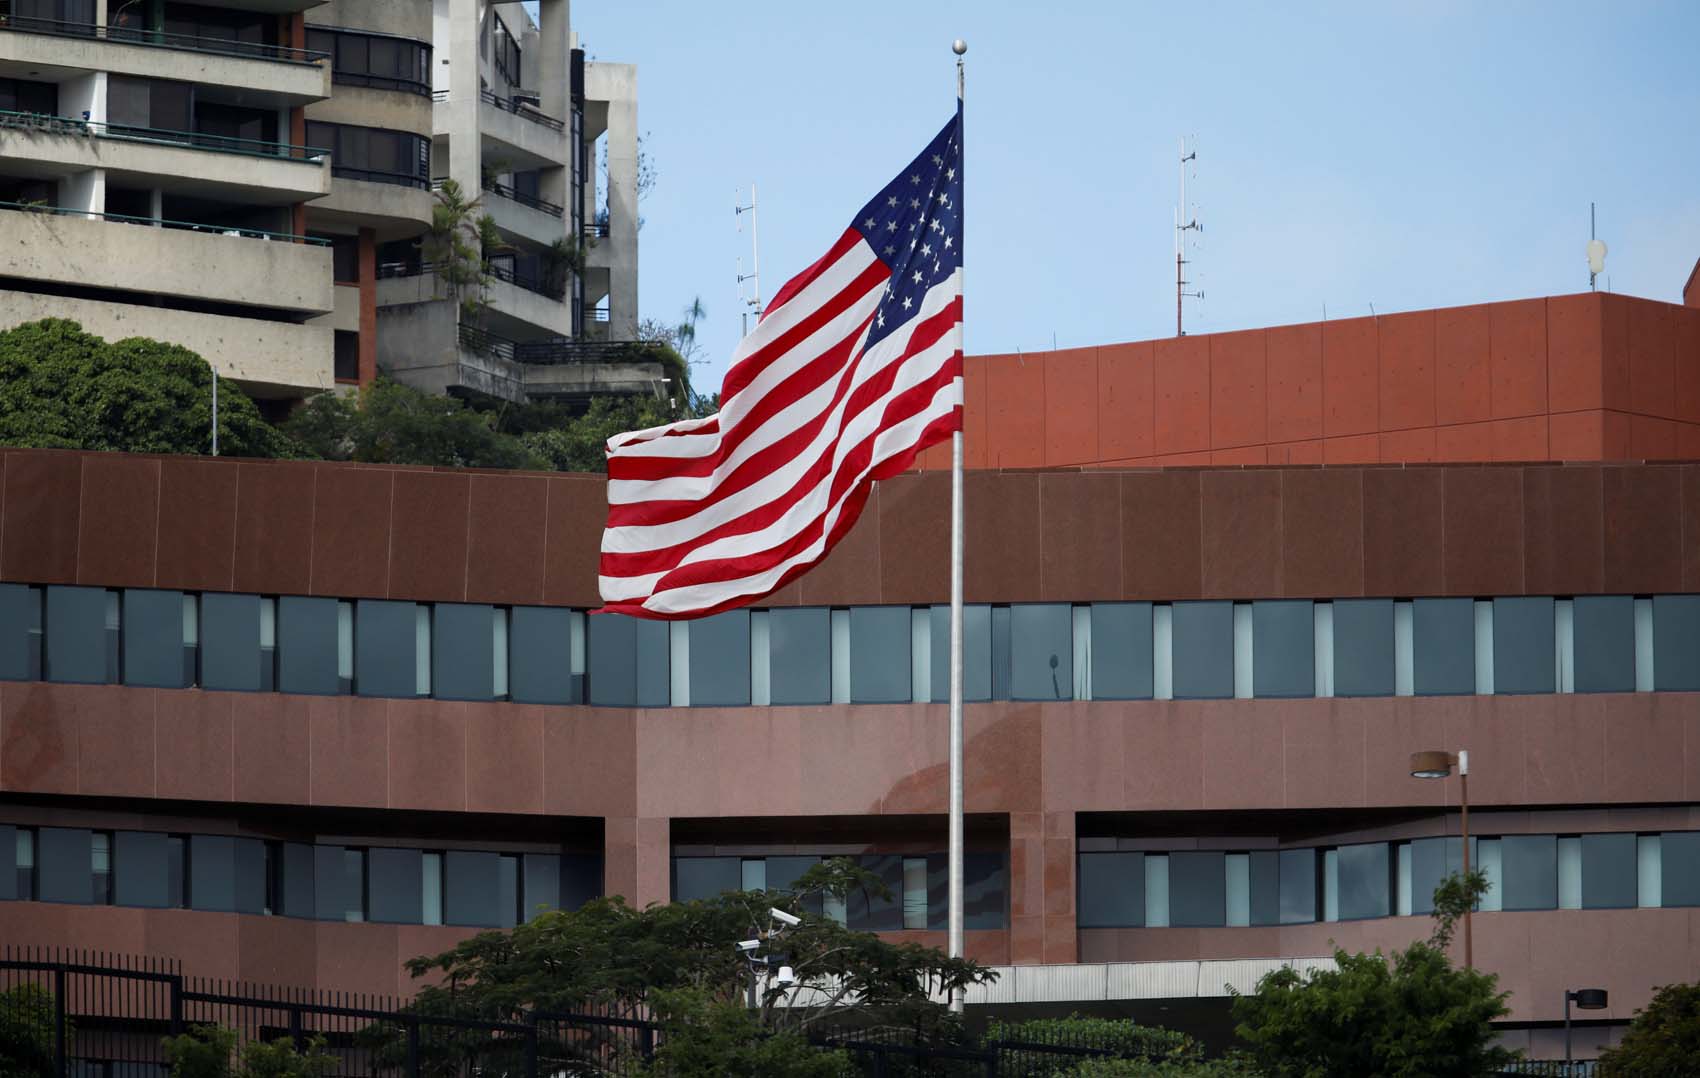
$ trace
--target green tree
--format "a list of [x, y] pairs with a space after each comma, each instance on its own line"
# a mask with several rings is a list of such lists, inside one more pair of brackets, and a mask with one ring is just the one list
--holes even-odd
[[170, 1078], [319, 1078], [332, 1072], [338, 1061], [326, 1048], [326, 1040], [318, 1035], [308, 1041], [304, 1052], [285, 1037], [269, 1042], [251, 1040], [237, 1050], [237, 1035], [233, 1030], [209, 1025], [194, 1027], [187, 1033], [165, 1039], [164, 1044]]
[[1678, 984], [1661, 987], [1646, 1007], [1638, 1009], [1622, 1041], [1600, 1055], [1597, 1072], [1599, 1078], [1688, 1078], [1700, 1072], [1700, 984]]
[[611, 436], [627, 431], [643, 429], [671, 422], [675, 417], [665, 407], [663, 402], [651, 397], [604, 397], [593, 398], [584, 416], [560, 419], [559, 425], [528, 431], [520, 436], [525, 448], [545, 462], [550, 469], [566, 472], [602, 473], [606, 470], [605, 443]]
[[806, 1036], [792, 1030], [770, 1031], [762, 1026], [756, 1013], [739, 1003], [713, 999], [699, 991], [656, 992], [651, 999], [652, 1012], [661, 1026], [660, 1045], [645, 1072], [660, 1078], [718, 1078], [727, 1074], [746, 1078], [840, 1078], [855, 1073], [846, 1052], [812, 1045]]
[[1074, 1015], [1059, 1019], [1033, 1019], [1020, 1022], [993, 1021], [983, 1037], [984, 1044], [1057, 1044], [1097, 1049], [1114, 1055], [1084, 1059], [1007, 1049], [1005, 1055], [1025, 1078], [1241, 1078], [1253, 1078], [1258, 1072], [1240, 1055], [1220, 1060], [1205, 1060], [1203, 1046], [1186, 1033], [1153, 1026], [1142, 1026], [1129, 1019], [1108, 1019]]
[[457, 397], [428, 394], [382, 376], [361, 388], [357, 399], [334, 393], [318, 394], [296, 411], [284, 424], [283, 431], [306, 451], [324, 459], [384, 463], [487, 468], [546, 468], [549, 464], [513, 436], [499, 432], [491, 415], [465, 406]]
[[0, 993], [0, 1074], [12, 1078], [48, 1078], [55, 1073], [55, 1031], [56, 1013], [53, 995], [42, 986], [26, 983]]
[[487, 248], [486, 242], [494, 231], [494, 224], [487, 214], [481, 214], [482, 198], [467, 196], [457, 181], [445, 178], [433, 193], [432, 222], [419, 244], [422, 256], [433, 268], [437, 278], [467, 316], [477, 317], [486, 305], [490, 274], [488, 257], [496, 251]]
[[[210, 452], [212, 375], [205, 359], [187, 348], [140, 337], [107, 342], [69, 319], [45, 319], [0, 332], [0, 445], [155, 453], [199, 454]], [[219, 437], [221, 454], [251, 457], [293, 457], [302, 452], [261, 417], [255, 404], [231, 381], [219, 379]]]
[[1255, 1064], [1272, 1078], [1471, 1078], [1493, 1074], [1517, 1055], [1496, 1045], [1492, 1021], [1509, 1013], [1495, 976], [1452, 967], [1445, 950], [1457, 919], [1488, 887], [1484, 876], [1474, 872], [1468, 877], [1452, 877], [1437, 888], [1435, 926], [1431, 937], [1390, 955], [1334, 952], [1336, 968], [1302, 975], [1289, 967], [1264, 976], [1254, 995], [1237, 997], [1233, 1005], [1238, 1035], [1248, 1044]]

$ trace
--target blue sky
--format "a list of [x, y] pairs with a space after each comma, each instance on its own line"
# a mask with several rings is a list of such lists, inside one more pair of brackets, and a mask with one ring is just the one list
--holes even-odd
[[1043, 349], [1172, 335], [1177, 136], [1196, 136], [1200, 161], [1188, 193], [1206, 227], [1195, 263], [1207, 300], [1189, 314], [1188, 329], [1204, 332], [1358, 315], [1586, 290], [1587, 203], [1596, 200], [1613, 290], [1675, 301], [1700, 249], [1700, 3], [1430, 3], [1348, 4], [1057, 2], [1047, 5], [961, 0], [711, 4], [695, 0], [577, 0], [572, 18], [591, 57], [639, 65], [639, 121], [659, 177], [642, 208], [640, 305], [644, 316], [672, 319], [697, 295], [708, 309], [698, 386], [717, 386], [740, 330], [734, 263], [749, 241], [734, 230], [733, 189], [759, 184], [765, 295], [826, 250], [857, 208], [921, 147], [953, 108], [952, 37], [969, 40], [966, 151], [966, 334], [969, 353]]

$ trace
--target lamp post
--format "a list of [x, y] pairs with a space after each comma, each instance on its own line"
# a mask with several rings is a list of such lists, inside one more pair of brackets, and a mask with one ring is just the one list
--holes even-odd
[[[1413, 777], [1427, 779], [1447, 779], [1455, 765], [1460, 779], [1461, 795], [1461, 827], [1463, 872], [1467, 878], [1471, 870], [1468, 824], [1468, 801], [1467, 790], [1468, 756], [1467, 750], [1459, 750], [1456, 755], [1443, 751], [1424, 751], [1412, 753], [1410, 759], [1410, 772]], [[1473, 968], [1473, 957], [1471, 915], [1473, 900], [1465, 909], [1463, 915], [1465, 968]]]
[[1605, 989], [1591, 988], [1593, 989], [1567, 990], [1564, 997], [1564, 1012], [1566, 1056], [1566, 1076], [1571, 1075], [1573, 1068], [1572, 1038], [1571, 1031], [1571, 1003], [1574, 1001], [1578, 1008], [1586, 1010], [1601, 1010], [1608, 1006], [1608, 993]]

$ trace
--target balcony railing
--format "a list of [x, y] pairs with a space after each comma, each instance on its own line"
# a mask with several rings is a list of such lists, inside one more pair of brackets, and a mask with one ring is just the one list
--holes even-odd
[[69, 118], [50, 114], [0, 110], [0, 129], [31, 131], [48, 134], [143, 142], [223, 153], [301, 161], [319, 164], [330, 154], [328, 149], [197, 132], [172, 131], [148, 127]]
[[462, 322], [458, 328], [460, 341], [463, 346], [478, 353], [528, 365], [558, 365], [578, 363], [654, 362], [632, 342], [588, 341], [561, 337], [519, 342], [486, 331]]
[[[490, 268], [491, 275], [497, 279], [542, 296], [557, 300], [563, 299], [565, 294], [565, 282], [554, 284], [544, 279], [494, 263]], [[379, 265], [376, 275], [379, 279], [407, 278], [436, 274], [439, 265], [434, 262], [399, 262]]]
[[530, 106], [513, 100], [500, 97], [485, 87], [480, 92], [481, 100], [497, 108], [557, 132], [563, 132], [565, 127], [563, 120], [548, 115]]
[[484, 180], [482, 186], [484, 190], [504, 198], [532, 208], [556, 218], [563, 217], [564, 207], [521, 192], [510, 186], [493, 180]]
[[11, 14], [0, 14], [0, 31], [8, 30], [28, 33], [109, 41], [187, 51], [300, 64], [315, 65], [327, 59], [327, 54], [319, 51], [229, 39], [175, 34], [130, 27], [108, 26]]
[[227, 225], [187, 222], [156, 218], [98, 212], [68, 207], [50, 206], [36, 203], [0, 201], [0, 210], [60, 216], [91, 218], [130, 224], [226, 236], [298, 243], [317, 246], [331, 246], [331, 241], [324, 238]]

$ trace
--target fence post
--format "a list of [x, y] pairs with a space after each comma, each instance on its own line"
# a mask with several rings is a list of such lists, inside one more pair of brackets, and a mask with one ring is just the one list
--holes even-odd
[[289, 1034], [292, 1045], [298, 1053], [304, 1046], [304, 1034], [302, 1022], [302, 1013], [299, 1006], [291, 1005], [289, 1009]]
[[985, 1059], [985, 1072], [986, 1078], [998, 1078], [999, 1068], [999, 1061], [1001, 1054], [1001, 1047], [993, 1046], [987, 1052]]
[[538, 1025], [535, 1011], [527, 1014], [527, 1027], [525, 1049], [525, 1072], [526, 1078], [538, 1078]]
[[170, 1032], [173, 1037], [183, 1033], [183, 978], [180, 974], [169, 977], [167, 982], [169, 995], [169, 1014]]
[[63, 966], [58, 966], [55, 970], [55, 1056], [56, 1074], [63, 1076], [67, 1074], [66, 1015], [66, 975]]
[[640, 1028], [639, 1039], [640, 1052], [643, 1059], [648, 1062], [653, 1059], [655, 1046], [654, 1039], [655, 1028], [646, 1021]]
[[417, 1017], [411, 1017], [408, 1022], [407, 1031], [407, 1068], [406, 1073], [409, 1078], [418, 1078], [420, 1071], [420, 1024]]

